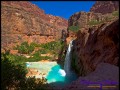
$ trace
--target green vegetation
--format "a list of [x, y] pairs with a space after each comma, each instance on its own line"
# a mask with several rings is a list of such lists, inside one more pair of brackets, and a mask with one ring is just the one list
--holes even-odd
[[36, 47], [40, 47], [43, 49], [40, 49], [40, 53], [43, 54], [45, 54], [49, 52], [49, 51], [52, 52], [50, 51], [55, 51], [60, 48], [64, 46], [63, 45], [62, 41], [54, 41], [44, 44], [40, 44], [34, 43], [34, 42], [29, 45], [28, 42], [24, 42], [20, 45], [16, 45], [18, 46], [14, 48], [17, 50], [18, 50], [19, 53], [24, 54], [29, 54], [33, 52], [35, 48]]
[[79, 31], [80, 29], [80, 27], [78, 26], [72, 26], [68, 27], [69, 30], [75, 32]]
[[[47, 81], [43, 78], [44, 79], [35, 79], [35, 77], [31, 78], [26, 78], [27, 70], [26, 71], [26, 66], [25, 62], [32, 62], [37, 61], [51, 59], [49, 60], [53, 59], [53, 57], [45, 56], [41, 56], [41, 54], [44, 54], [51, 53], [51, 55], [56, 56], [59, 54], [59, 49], [60, 51], [62, 47], [63, 49], [64, 43], [61, 41], [52, 41], [54, 42], [50, 42], [45, 44], [41, 44], [31, 43], [30, 45], [26, 42], [24, 42], [20, 45], [14, 48], [17, 49], [19, 53], [16, 55], [11, 54], [8, 52], [7, 52], [4, 54], [3, 52], [1, 57], [2, 61], [2, 74], [1, 72], [2, 78], [2, 89], [4, 90], [8, 89], [9, 90], [13, 89], [18, 90], [46, 90], [46, 89], [48, 86], [49, 85], [44, 83]], [[35, 47], [37, 47], [40, 49], [38, 50], [33, 53]], [[23, 55], [27, 55], [31, 57], [28, 58]]]
[[25, 62], [27, 62], [27, 58], [23, 56], [14, 55], [10, 54], [9, 54], [6, 56], [12, 63], [13, 61], [16, 66], [18, 64], [25, 65]]
[[9, 54], [8, 53], [7, 57], [10, 61], [14, 62], [15, 65], [19, 64], [24, 65], [25, 65], [25, 62], [36, 62], [37, 61], [51, 59], [51, 57], [47, 56], [41, 56], [39, 51], [36, 52], [29, 58], [24, 57], [26, 56], [22, 56]]
[[24, 42], [19, 46], [18, 44], [17, 47], [14, 48], [17, 49], [19, 53], [24, 54], [28, 54], [34, 51], [35, 45], [34, 43], [31, 43], [29, 46], [28, 42]]
[[61, 44], [61, 42], [59, 41], [53, 41], [45, 44], [41, 44], [40, 46], [45, 49], [50, 50], [56, 50], [56, 48], [58, 48]]
[[63, 48], [64, 44], [62, 41], [53, 41], [45, 44], [41, 44], [40, 47], [44, 48], [42, 49], [42, 53], [44, 53], [48, 52], [54, 55], [55, 56], [57, 56], [61, 48]]
[[118, 17], [119, 16], [119, 12], [117, 11], [115, 11], [111, 14], [113, 15], [110, 15], [106, 17], [105, 16], [105, 21], [110, 21], [114, 19], [114, 17]]
[[112, 14], [113, 16], [118, 17], [119, 15], [119, 11], [114, 11]]
[[11, 89], [16, 90], [45, 90], [46, 87], [48, 87], [48, 85], [44, 83], [46, 82], [45, 78], [41, 79], [35, 79], [35, 77], [30, 78], [26, 78], [27, 71], [25, 66], [20, 64], [16, 64], [16, 59], [15, 61], [11, 61], [9, 57], [8, 58], [9, 53], [2, 53], [1, 58], [1, 76], [2, 76], [1, 78], [2, 82], [1, 84], [2, 90], [13, 90]]
[[30, 45], [31, 45], [35, 47], [40, 47], [40, 44], [38, 44], [34, 42], [33, 41]]
[[[85, 76], [87, 74], [85, 73], [84, 66], [82, 60], [79, 60], [79, 66], [77, 64], [78, 63], [78, 58], [77, 55], [75, 53], [72, 53], [72, 61], [71, 61], [71, 66], [72, 68], [76, 73], [79, 74], [80, 76]], [[79, 67], [80, 66], [80, 67]]]
[[41, 49], [38, 51], [42, 54], [45, 54], [49, 51], [45, 49]]
[[107, 22], [112, 20], [113, 19], [115, 18], [113, 17], [118, 17], [119, 15], [119, 11], [113, 11], [115, 12], [111, 12], [113, 13], [109, 15], [104, 18], [105, 19], [101, 21], [95, 20], [97, 19], [93, 19], [87, 23], [89, 24], [87, 25], [94, 26], [92, 25], [97, 25], [107, 21]]
[[107, 22], [112, 20], [114, 18], [111, 16], [107, 17], [105, 17], [105, 21], [107, 21]]
[[[16, 51], [17, 49], [19, 54], [18, 55], [14, 55], [10, 54], [7, 56], [11, 61], [15, 61], [16, 64], [20, 63], [18, 64], [25, 64], [25, 62], [34, 62], [42, 60], [49, 60], [47, 59], [52, 60], [54, 60], [57, 55], [58, 57], [59, 52], [61, 49], [62, 47], [63, 49], [64, 44], [63, 42], [59, 40], [60, 41], [54, 41], [44, 44], [29, 43], [31, 44], [29, 46], [28, 42], [24, 42], [20, 45], [18, 47], [18, 44], [16, 48], [15, 46]], [[48, 53], [53, 56], [41, 56], [41, 54], [45, 54], [47, 55]], [[33, 52], [35, 48], [36, 47], [39, 49], [33, 53]], [[25, 57], [25, 55], [30, 56], [29, 58]]]
[[94, 19], [93, 19], [87, 23], [89, 24], [87, 25], [94, 26], [92, 25], [97, 25], [102, 23], [102, 21], [98, 21]]
[[51, 59], [51, 57], [47, 56], [41, 56], [40, 53], [41, 55], [40, 51], [38, 51], [34, 53], [33, 56], [34, 57], [27, 58], [27, 61], [30, 62], [38, 61], [43, 60]]

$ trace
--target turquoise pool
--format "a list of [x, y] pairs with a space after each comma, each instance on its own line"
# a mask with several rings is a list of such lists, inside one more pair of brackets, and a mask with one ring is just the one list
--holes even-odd
[[64, 83], [64, 85], [69, 83], [77, 78], [75, 74], [73, 73], [72, 73], [68, 75], [67, 76], [65, 72], [62, 68], [61, 70], [60, 64], [59, 66], [56, 62], [27, 62], [26, 64], [28, 68], [33, 68], [38, 70], [39, 72], [44, 73], [45, 73], [45, 78], [47, 79], [47, 83], [55, 83], [59, 82], [59, 85], [61, 82], [63, 86]]
[[47, 74], [46, 78], [48, 83], [56, 82], [60, 81], [58, 82], [64, 82], [65, 80], [66, 73], [65, 72], [63, 69], [61, 69], [59, 65], [56, 65], [50, 69], [52, 70]]

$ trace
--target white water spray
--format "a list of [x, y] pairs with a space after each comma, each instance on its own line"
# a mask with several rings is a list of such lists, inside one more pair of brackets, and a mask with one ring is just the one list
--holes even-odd
[[67, 53], [65, 58], [64, 69], [66, 73], [66, 74], [70, 74], [71, 72], [70, 73], [71, 69], [70, 71], [71, 67], [71, 51], [73, 44], [72, 46], [73, 39], [72, 42], [71, 40], [68, 48]]

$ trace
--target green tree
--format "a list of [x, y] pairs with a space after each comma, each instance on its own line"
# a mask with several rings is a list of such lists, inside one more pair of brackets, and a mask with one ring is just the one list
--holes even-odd
[[26, 75], [27, 71], [25, 66], [20, 64], [15, 64], [14, 61], [9, 60], [9, 58], [7, 56], [10, 54], [8, 53], [2, 53], [1, 60], [1, 72], [2, 70], [1, 75], [2, 78], [1, 79], [2, 83], [1, 84], [2, 90], [7, 90], [5, 89], [10, 90], [12, 89], [17, 90], [45, 90], [47, 84], [45, 84], [46, 80], [44, 78], [42, 79], [35, 79], [35, 77], [30, 78], [26, 78]]
[[72, 26], [68, 27], [69, 30], [75, 32], [79, 31], [80, 29], [80, 27], [78, 26]]
[[29, 46], [28, 42], [24, 42], [19, 46], [18, 44], [16, 48], [17, 49], [19, 53], [26, 54], [28, 54], [34, 51], [35, 45], [34, 43], [31, 43]]
[[1, 60], [2, 58], [1, 65], [1, 70], [2, 68], [1, 72], [2, 70], [1, 74], [2, 78], [1, 77], [2, 83], [2, 88], [3, 90], [11, 88], [15, 87], [13, 88], [17, 87], [18, 83], [20, 83], [21, 80], [25, 80], [25, 76], [27, 72], [25, 69], [25, 67], [21, 65], [15, 65], [13, 61], [12, 63], [11, 59], [10, 61], [8, 57], [7, 59], [7, 55], [9, 54], [4, 53], [6, 54], [2, 54]]

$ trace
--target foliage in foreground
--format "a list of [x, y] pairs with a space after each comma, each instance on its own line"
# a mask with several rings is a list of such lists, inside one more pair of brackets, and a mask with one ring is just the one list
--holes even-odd
[[12, 90], [10, 89], [20, 90], [18, 89], [23, 90], [37, 90], [35, 89], [40, 90], [44, 90], [44, 88], [45, 88], [47, 84], [45, 84], [45, 80], [44, 78], [42, 79], [35, 79], [34, 77], [30, 78], [26, 78], [27, 71], [25, 66], [20, 64], [15, 64], [14, 61], [9, 60], [9, 58], [7, 56], [10, 54], [8, 53], [3, 54], [5, 53], [3, 53], [1, 57], [2, 61], [1, 59], [1, 72], [2, 70], [1, 74], [2, 78], [1, 77], [2, 85], [1, 83], [2, 90], [7, 90], [5, 89]]

